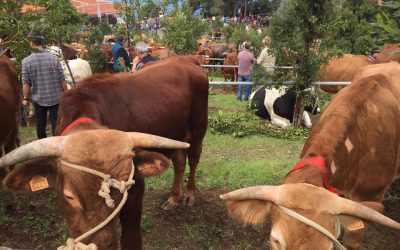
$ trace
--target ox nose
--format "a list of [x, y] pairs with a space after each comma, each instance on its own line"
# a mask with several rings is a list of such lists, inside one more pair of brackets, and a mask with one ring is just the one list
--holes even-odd
[[271, 235], [270, 238], [270, 248], [274, 250], [283, 250], [284, 248], [283, 249], [283, 245], [280, 241], [280, 240]]

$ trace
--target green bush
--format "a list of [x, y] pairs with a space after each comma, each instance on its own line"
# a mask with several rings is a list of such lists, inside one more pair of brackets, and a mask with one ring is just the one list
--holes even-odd
[[105, 71], [107, 67], [108, 58], [107, 57], [101, 49], [97, 46], [93, 46], [89, 48], [88, 53], [88, 61], [90, 65], [91, 69], [93, 73], [100, 73]]
[[217, 134], [229, 134], [235, 137], [243, 137], [258, 134], [266, 135], [272, 137], [276, 138], [296, 140], [300, 139], [304, 139], [308, 137], [310, 130], [303, 128], [296, 128], [292, 127], [282, 128], [257, 122], [258, 118], [253, 114], [249, 113], [238, 113], [232, 114], [226, 113], [222, 111], [216, 112], [209, 112], [209, 128], [212, 133]]
[[161, 22], [165, 29], [164, 31], [164, 35], [162, 40], [163, 44], [176, 53], [181, 55], [190, 54], [196, 49], [197, 45], [197, 40], [207, 31], [209, 27], [207, 23], [197, 16], [192, 15], [191, 9], [184, 3], [181, 11], [177, 11], [173, 12], [171, 16], [164, 17]]

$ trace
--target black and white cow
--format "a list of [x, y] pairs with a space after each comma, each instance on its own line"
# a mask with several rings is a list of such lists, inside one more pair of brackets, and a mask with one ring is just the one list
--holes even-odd
[[[288, 90], [284, 87], [279, 89], [275, 88], [270, 89], [265, 86], [262, 86], [259, 88], [250, 95], [250, 99], [252, 104], [256, 109], [256, 115], [264, 119], [270, 120], [272, 124], [282, 127], [289, 126], [293, 121], [294, 112], [296, 99], [296, 93], [292, 90]], [[312, 126], [311, 118], [308, 112], [312, 112], [315, 114], [319, 112], [319, 108], [315, 108], [308, 106], [306, 106], [303, 112], [302, 117], [302, 121], [303, 125], [309, 128]]]

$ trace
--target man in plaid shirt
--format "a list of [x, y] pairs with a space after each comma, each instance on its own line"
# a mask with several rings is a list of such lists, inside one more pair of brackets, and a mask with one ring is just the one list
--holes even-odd
[[30, 55], [22, 60], [22, 72], [23, 94], [23, 105], [28, 106], [30, 98], [32, 99], [36, 115], [36, 125], [37, 135], [39, 139], [46, 138], [47, 112], [49, 112], [53, 135], [55, 129], [61, 93], [68, 88], [64, 77], [63, 70], [58, 57], [45, 52], [43, 46], [44, 38], [36, 32], [31, 32], [29, 36], [30, 45], [34, 52]]

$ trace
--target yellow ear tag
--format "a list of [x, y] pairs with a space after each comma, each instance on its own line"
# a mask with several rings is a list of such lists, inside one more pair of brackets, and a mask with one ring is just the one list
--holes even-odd
[[34, 176], [30, 181], [29, 183], [32, 191], [34, 192], [42, 190], [48, 188], [49, 186], [48, 182], [46, 177], [40, 176]]
[[355, 222], [349, 225], [348, 224], [348, 229], [349, 231], [353, 231], [361, 229], [364, 229], [364, 226], [363, 221], [359, 220]]

